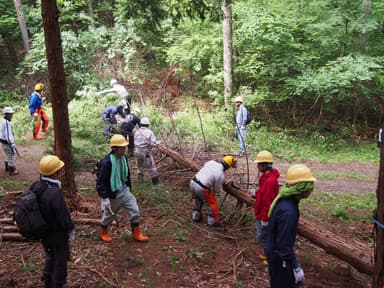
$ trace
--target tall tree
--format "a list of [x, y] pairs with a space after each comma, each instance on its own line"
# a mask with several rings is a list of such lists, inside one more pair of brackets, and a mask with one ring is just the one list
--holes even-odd
[[232, 95], [233, 86], [232, 71], [232, 13], [231, 0], [223, 0], [222, 4], [223, 16], [223, 47], [224, 51], [223, 55], [224, 81], [224, 101], [225, 107], [228, 107], [228, 100]]
[[22, 38], [24, 47], [25, 53], [28, 53], [29, 49], [30, 49], [28, 33], [26, 24], [23, 11], [22, 5], [20, 0], [14, 0], [14, 2], [16, 10], [18, 20]]
[[[375, 230], [376, 233], [375, 246], [376, 247], [374, 256], [375, 258], [373, 288], [380, 288], [384, 287], [384, 145], [382, 145], [380, 151], [381, 149], [380, 158], [380, 164], [378, 184], [377, 191], [377, 207], [375, 215]], [[384, 129], [384, 127], [381, 128]]]
[[74, 174], [72, 168], [71, 132], [69, 123], [68, 106], [69, 99], [68, 99], [62, 52], [60, 29], [58, 20], [59, 16], [56, 0], [42, 0], [42, 13], [45, 41], [48, 60], [48, 73], [50, 86], [54, 125], [55, 147], [56, 155], [65, 162], [63, 180], [62, 178], [63, 189], [66, 195], [71, 201], [72, 207], [78, 208], [79, 202], [77, 196], [77, 190], [74, 179]]

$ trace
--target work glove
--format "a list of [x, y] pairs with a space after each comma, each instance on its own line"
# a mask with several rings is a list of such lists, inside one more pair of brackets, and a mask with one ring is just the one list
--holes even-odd
[[32, 114], [33, 120], [36, 121], [38, 120], [38, 112], [37, 114], [36, 112]]
[[269, 222], [265, 221], [261, 221], [261, 226], [263, 227], [267, 227], [269, 224]]
[[11, 144], [12, 149], [15, 150], [16, 148], [16, 146], [14, 142], [13, 144]]
[[109, 198], [103, 198], [101, 202], [101, 210], [104, 211], [106, 209], [110, 209], [111, 205], [110, 200]]
[[252, 188], [253, 189], [248, 190], [248, 192], [250, 195], [251, 196], [254, 198], [256, 198], [256, 189]]
[[75, 230], [73, 229], [71, 230], [70, 230], [68, 238], [70, 245], [75, 239]]
[[241, 130], [245, 130], [246, 128], [246, 126], [244, 125], [242, 125], [238, 128]]
[[295, 281], [296, 284], [300, 283], [304, 281], [304, 272], [302, 268], [300, 267], [298, 267], [294, 269], [293, 270]]

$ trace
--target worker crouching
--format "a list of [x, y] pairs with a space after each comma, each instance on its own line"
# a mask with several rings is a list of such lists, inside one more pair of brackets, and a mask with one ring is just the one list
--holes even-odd
[[134, 240], [142, 242], [147, 242], [149, 238], [141, 234], [140, 225], [139, 226], [140, 214], [135, 196], [131, 193], [132, 189], [131, 187], [130, 172], [127, 159], [125, 155], [126, 146], [128, 145], [126, 138], [121, 135], [113, 135], [110, 140], [111, 152], [100, 162], [99, 171], [96, 187], [99, 196], [102, 198], [101, 207], [103, 214], [101, 221], [101, 225], [100, 238], [106, 242], [111, 242], [112, 238], [108, 233], [108, 227], [117, 216], [116, 216], [121, 208], [127, 212], [131, 224]]
[[222, 160], [218, 161], [212, 160], [208, 161], [190, 182], [190, 190], [192, 194], [193, 202], [192, 220], [196, 222], [201, 221], [201, 209], [204, 203], [207, 209], [207, 225], [213, 227], [219, 225], [219, 211], [215, 195], [222, 192], [224, 180], [224, 171], [232, 167], [236, 167], [236, 159], [232, 156], [225, 156]]

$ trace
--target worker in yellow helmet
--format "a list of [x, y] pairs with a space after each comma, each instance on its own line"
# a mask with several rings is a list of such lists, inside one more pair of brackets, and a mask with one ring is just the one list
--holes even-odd
[[48, 127], [49, 123], [49, 118], [46, 112], [42, 108], [42, 102], [43, 104], [42, 95], [43, 91], [45, 87], [43, 83], [39, 83], [35, 85], [34, 90], [31, 94], [29, 101], [29, 110], [30, 114], [33, 118], [34, 123], [33, 130], [33, 138], [37, 140], [41, 140], [43, 138], [39, 136], [40, 129], [40, 127], [42, 132], [47, 132]]
[[201, 221], [201, 209], [203, 204], [206, 206], [208, 214], [207, 219], [207, 225], [213, 227], [219, 225], [219, 211], [215, 195], [221, 193], [224, 181], [224, 171], [232, 167], [236, 167], [236, 159], [232, 156], [225, 156], [220, 161], [210, 160], [202, 167], [190, 182], [190, 190], [192, 194], [194, 205], [192, 213], [192, 220], [196, 222]]
[[286, 183], [280, 190], [277, 196], [272, 203], [269, 209], [268, 216], [270, 219], [268, 227], [268, 239], [266, 251], [268, 263], [268, 268], [270, 279], [270, 288], [300, 287], [304, 279], [304, 272], [296, 258], [295, 251], [295, 244], [296, 234], [299, 218], [299, 200], [309, 197], [314, 188], [314, 183], [316, 180], [313, 176], [311, 170], [306, 166], [302, 164], [295, 164], [288, 168], [286, 176]]

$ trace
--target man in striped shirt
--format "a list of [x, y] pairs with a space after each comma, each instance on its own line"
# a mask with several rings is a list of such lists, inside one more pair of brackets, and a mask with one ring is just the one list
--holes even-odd
[[16, 170], [15, 163], [16, 146], [15, 144], [11, 126], [10, 122], [13, 116], [14, 112], [12, 107], [3, 107], [4, 118], [2, 120], [0, 128], [0, 141], [2, 145], [3, 150], [6, 155], [7, 159], [5, 162], [5, 171], [9, 173], [11, 177], [20, 173]]

